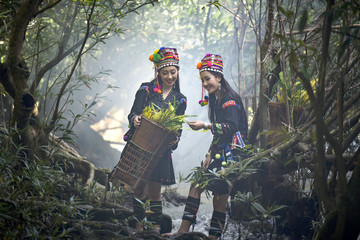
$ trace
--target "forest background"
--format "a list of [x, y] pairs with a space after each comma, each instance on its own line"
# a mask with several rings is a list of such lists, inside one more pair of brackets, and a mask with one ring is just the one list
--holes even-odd
[[[314, 237], [321, 239], [356, 239], [359, 233], [359, 182], [359, 98], [359, 4], [352, 1], [201, 1], [37, 1], [33, 0], [0, 2], [1, 31], [0, 36], [0, 78], [2, 137], [2, 198], [3, 215], [6, 216], [7, 204], [16, 202], [14, 191], [20, 192], [19, 184], [27, 178], [17, 176], [29, 163], [50, 162], [66, 170], [80, 162], [70, 163], [57, 156], [53, 143], [67, 142], [97, 168], [113, 168], [117, 163], [123, 142], [121, 137], [127, 129], [127, 116], [136, 91], [142, 82], [151, 80], [155, 74], [148, 56], [161, 46], [176, 47], [180, 55], [180, 83], [182, 92], [189, 98], [187, 112], [205, 120], [208, 112], [197, 103], [201, 96], [201, 85], [195, 65], [207, 52], [223, 55], [225, 67], [225, 77], [242, 97], [248, 112], [250, 126], [249, 141], [263, 150], [257, 157], [269, 160], [262, 168], [270, 175], [256, 176], [256, 181], [262, 183], [268, 179], [274, 179], [272, 188], [280, 184], [278, 179], [286, 177], [296, 191], [296, 198], [316, 196], [318, 214]], [[196, 133], [185, 130], [178, 149], [174, 153], [175, 171], [184, 173], [199, 164], [211, 139], [209, 133]], [[39, 197], [41, 190], [35, 190], [31, 195]], [[273, 116], [272, 107], [278, 108]]]

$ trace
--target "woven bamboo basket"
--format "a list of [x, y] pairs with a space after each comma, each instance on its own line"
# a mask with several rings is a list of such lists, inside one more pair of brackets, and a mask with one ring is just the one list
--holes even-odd
[[126, 145], [121, 155], [120, 160], [111, 176], [110, 181], [117, 186], [121, 187], [131, 194], [140, 194], [144, 191], [146, 184], [151, 176], [152, 173], [160, 159], [166, 152], [169, 148], [168, 143], [176, 138], [177, 134], [168, 130], [161, 126], [142, 116], [141, 125], [135, 132], [131, 140]]

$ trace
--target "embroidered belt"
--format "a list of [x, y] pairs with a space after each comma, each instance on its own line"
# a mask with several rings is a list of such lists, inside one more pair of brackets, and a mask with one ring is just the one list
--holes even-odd
[[246, 148], [245, 147], [245, 144], [243, 140], [244, 135], [241, 135], [240, 131], [237, 131], [237, 132], [233, 134], [233, 138], [231, 148], [232, 150], [237, 148], [238, 147], [242, 149]]

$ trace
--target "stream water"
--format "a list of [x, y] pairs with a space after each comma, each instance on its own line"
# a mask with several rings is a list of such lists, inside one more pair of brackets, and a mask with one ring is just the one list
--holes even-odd
[[[197, 222], [194, 226], [193, 231], [205, 233], [208, 236], [208, 232], [210, 223], [213, 210], [212, 201], [211, 196], [208, 200], [204, 192], [201, 196], [201, 203], [197, 215]], [[168, 215], [172, 218], [173, 228], [172, 233], [176, 232], [179, 228], [181, 223], [181, 219], [183, 214], [184, 209], [184, 205], [178, 206], [171, 205], [163, 208], [163, 212]], [[224, 240], [231, 240], [238, 239], [239, 234], [238, 233], [238, 225], [231, 221], [227, 221], [228, 227], [222, 238]], [[177, 188], [177, 192], [182, 196], [187, 196], [189, 189], [189, 183], [180, 183]], [[189, 229], [192, 231], [192, 228]]]

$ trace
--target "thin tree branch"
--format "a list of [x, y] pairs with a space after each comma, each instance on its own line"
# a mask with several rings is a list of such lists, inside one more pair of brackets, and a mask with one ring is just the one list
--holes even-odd
[[[65, 23], [63, 26], [63, 30], [62, 39], [60, 39], [59, 44], [57, 55], [49, 62], [43, 66], [40, 70], [36, 75], [34, 80], [30, 88], [30, 93], [34, 94], [36, 90], [38, 85], [43, 77], [47, 71], [55, 66], [60, 62], [67, 56], [73, 52], [76, 48], [80, 46], [84, 39], [83, 39], [75, 44], [69, 49], [64, 53], [65, 48], [69, 40], [71, 35], [67, 29], [67, 25]], [[73, 16], [70, 22], [70, 26], [69, 29], [73, 29], [74, 22], [75, 22], [78, 11], [79, 5], [79, 3], [77, 3], [74, 12]]]
[[212, 7], [212, 5], [210, 5], [208, 9], [207, 16], [204, 28], [204, 47], [206, 53], [208, 50], [207, 51], [208, 47], [208, 42], [207, 40], [208, 36], [207, 38], [208, 29], [210, 21], [210, 15]]
[[[53, 8], [54, 7], [63, 0], [57, 0], [53, 2], [52, 2], [49, 4], [48, 4], [43, 8], [39, 9], [39, 11], [35, 14], [38, 15], [44, 12], [49, 9]], [[48, 2], [47, 0], [46, 3], [48, 3]]]
[[[322, 29], [322, 25], [316, 25], [316, 26], [309, 28], [307, 28], [301, 31], [294, 31], [290, 33], [291, 32], [286, 32], [286, 35], [290, 35], [304, 34], [315, 33], [319, 33]], [[334, 30], [339, 29], [343, 29], [344, 27], [340, 25], [335, 25], [331, 27]], [[353, 24], [347, 27], [348, 28], [356, 28], [360, 27], [360, 24]], [[356, 37], [355, 35], [354, 37]]]
[[54, 111], [51, 122], [50, 122], [48, 131], [51, 131], [53, 128], [55, 123], [58, 116], [58, 112], [61, 98], [62, 98], [63, 94], [73, 75], [82, 55], [82, 52], [86, 44], [90, 31], [90, 24], [93, 13], [95, 8], [96, 2], [96, 0], [94, 0], [87, 22], [87, 30], [84, 39], [83, 43], [79, 51], [78, 55], [72, 68], [65, 82], [62, 86], [59, 92]]

